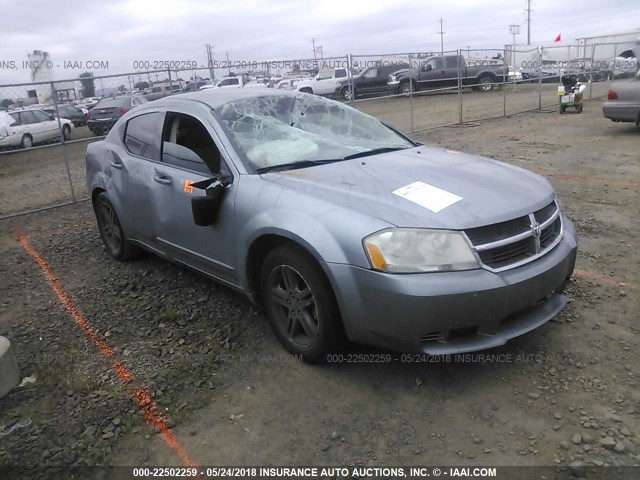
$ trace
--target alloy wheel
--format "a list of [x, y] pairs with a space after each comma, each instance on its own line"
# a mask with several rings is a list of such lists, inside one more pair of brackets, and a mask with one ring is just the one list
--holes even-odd
[[118, 253], [122, 245], [122, 237], [120, 225], [112, 206], [106, 202], [102, 202], [100, 206], [101, 223], [103, 238], [109, 249], [114, 255]]
[[307, 347], [313, 345], [319, 333], [318, 309], [312, 291], [300, 273], [288, 265], [280, 265], [273, 270], [269, 279], [269, 292], [276, 312], [278, 328], [289, 341], [300, 347]]

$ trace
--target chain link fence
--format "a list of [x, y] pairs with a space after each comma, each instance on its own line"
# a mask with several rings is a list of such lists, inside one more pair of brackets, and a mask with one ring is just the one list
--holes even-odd
[[207, 68], [152, 70], [94, 77], [89, 74], [68, 80], [0, 85], [0, 219], [88, 199], [85, 180], [84, 158], [87, 144], [101, 139], [124, 113], [146, 102], [172, 95], [220, 86], [249, 88], [258, 87], [301, 91], [335, 98], [379, 119], [402, 133], [411, 134], [445, 126], [471, 126], [482, 120], [535, 110], [542, 111], [556, 110], [558, 105], [557, 89], [562, 75], [573, 74], [587, 86], [586, 99], [600, 99], [607, 95], [611, 81], [632, 76], [638, 67], [635, 58], [620, 58], [623, 48], [619, 43], [572, 46], [450, 50], [443, 52], [408, 52], [283, 60], [223, 61], [213, 63]]

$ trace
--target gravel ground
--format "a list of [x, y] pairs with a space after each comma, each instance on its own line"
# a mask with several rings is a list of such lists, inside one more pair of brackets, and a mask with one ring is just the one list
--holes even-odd
[[[0, 430], [30, 417], [32, 424], [0, 438], [0, 465], [180, 465], [180, 460], [146, 422], [129, 385], [121, 384], [107, 360], [60, 305], [36, 263], [13, 238], [16, 226], [27, 233], [33, 246], [52, 267], [90, 325], [134, 376], [136, 385], [146, 387], [168, 419], [172, 431], [195, 461], [204, 465], [369, 464], [528, 465], [571, 466], [574, 473], [583, 465], [640, 465], [640, 405], [638, 341], [639, 298], [638, 197], [637, 128], [603, 120], [599, 102], [589, 102], [583, 114], [530, 113], [484, 122], [474, 128], [442, 128], [415, 136], [418, 140], [494, 157], [550, 176], [578, 230], [581, 242], [576, 274], [567, 291], [573, 302], [553, 322], [503, 347], [448, 361], [440, 356], [423, 363], [403, 362], [400, 354], [390, 363], [344, 362], [321, 367], [298, 364], [280, 348], [263, 318], [243, 298], [195, 274], [149, 255], [124, 265], [109, 259], [100, 241], [88, 202], [0, 222], [1, 281], [0, 332], [12, 340], [23, 376], [35, 375], [35, 384], [16, 389], [0, 401]], [[355, 356], [381, 352], [353, 345], [348, 351]]]

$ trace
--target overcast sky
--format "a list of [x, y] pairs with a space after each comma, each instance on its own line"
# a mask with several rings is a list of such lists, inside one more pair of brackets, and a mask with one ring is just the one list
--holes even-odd
[[[323, 48], [324, 56], [402, 52], [440, 51], [439, 18], [444, 18], [444, 50], [460, 48], [500, 48], [512, 42], [507, 25], [520, 24], [520, 33], [516, 43], [526, 43], [526, 0], [453, 0], [434, 2], [422, 0], [330, 0], [326, 1], [256, 0], [209, 1], [119, 0], [100, 2], [81, 0], [18, 2], [14, 0], [0, 0], [3, 19], [0, 31], [0, 62], [16, 61], [17, 69], [0, 68], [0, 84], [30, 81], [30, 72], [20, 66], [29, 51], [36, 49], [48, 51], [54, 63], [62, 66], [63, 61], [105, 60], [109, 62], [109, 72], [94, 71], [96, 75], [132, 72], [135, 60], [192, 60], [206, 64], [205, 42], [213, 44], [215, 60], [223, 60], [227, 51], [232, 60], [312, 58], [312, 38]], [[574, 43], [576, 38], [631, 31], [640, 28], [640, 2], [636, 0], [592, 0], [570, 1], [532, 0], [531, 41], [537, 44], [551, 44], [558, 34], [562, 34], [563, 44]], [[55, 68], [54, 79], [74, 78], [85, 70]]]

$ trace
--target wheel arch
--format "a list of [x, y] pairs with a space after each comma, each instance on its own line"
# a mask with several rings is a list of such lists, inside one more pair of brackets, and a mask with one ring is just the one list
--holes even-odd
[[245, 261], [244, 270], [247, 290], [252, 301], [257, 304], [261, 304], [259, 284], [260, 272], [264, 260], [269, 252], [283, 245], [289, 245], [302, 251], [317, 264], [329, 283], [335, 296], [335, 286], [333, 281], [326, 268], [324, 268], [322, 258], [319, 252], [305, 240], [288, 232], [282, 232], [274, 231], [272, 232], [264, 232], [254, 238], [249, 245]]

